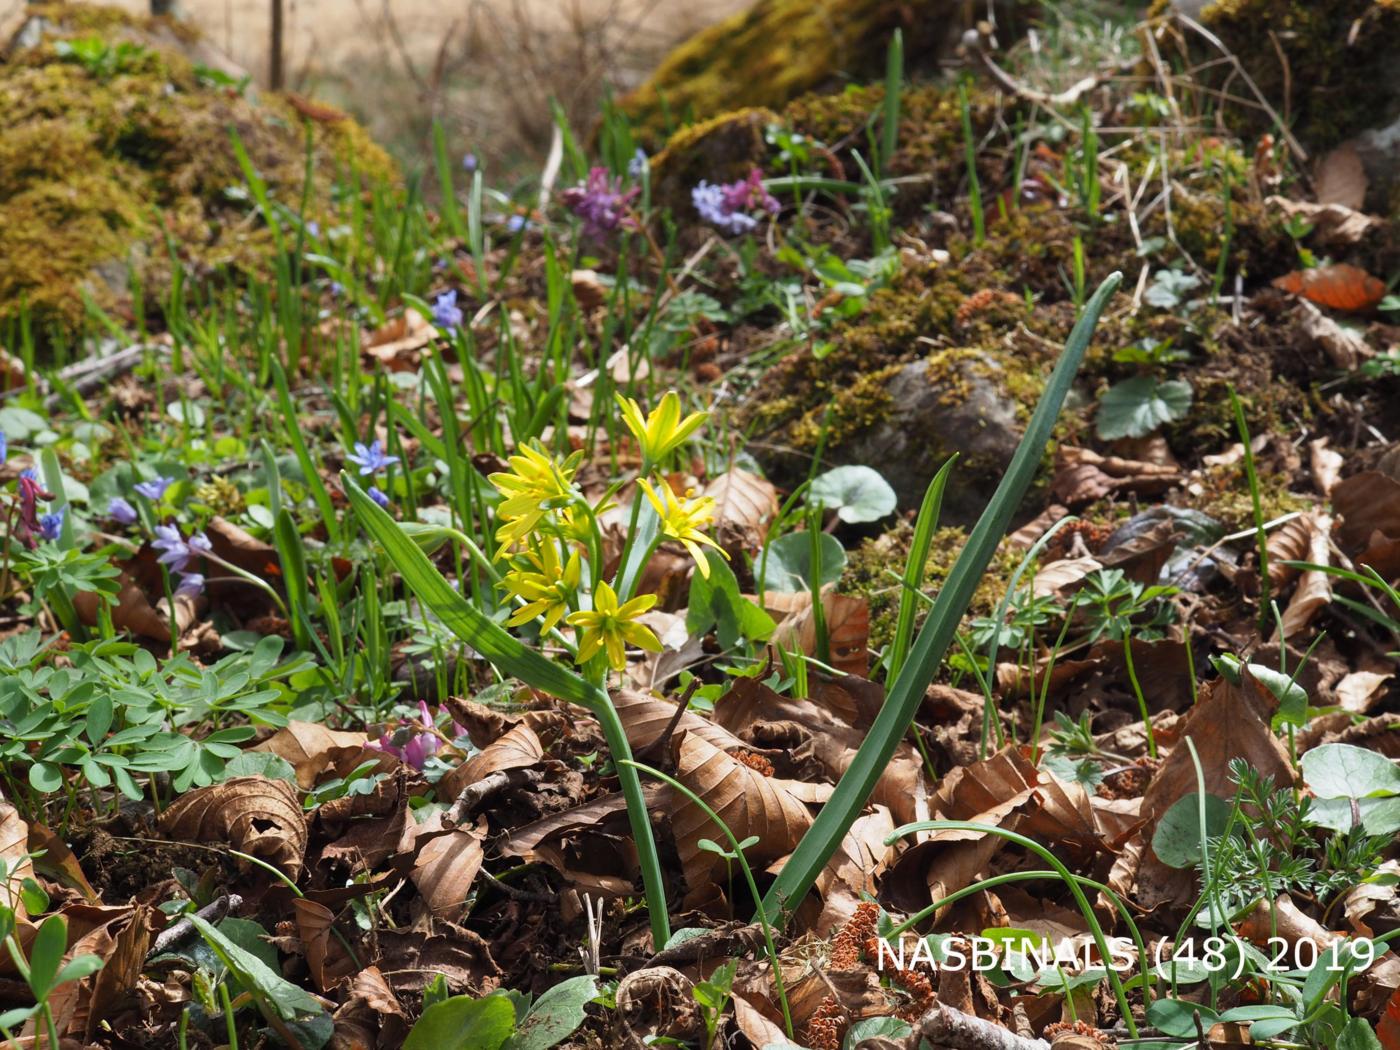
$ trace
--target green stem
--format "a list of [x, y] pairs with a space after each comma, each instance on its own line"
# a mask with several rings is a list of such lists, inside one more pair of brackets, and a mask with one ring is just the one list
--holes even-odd
[[624, 727], [606, 692], [600, 689], [598, 703], [593, 712], [601, 724], [625, 801], [639, 859], [645, 896], [647, 900], [655, 951], [662, 951], [671, 937], [663, 877], [644, 794]]

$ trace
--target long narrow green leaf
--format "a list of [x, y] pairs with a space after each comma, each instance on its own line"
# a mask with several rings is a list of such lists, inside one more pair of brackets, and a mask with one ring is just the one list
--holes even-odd
[[385, 551], [409, 588], [450, 630], [499, 670], [547, 693], [595, 709], [607, 699], [582, 678], [532, 650], [478, 610], [449, 584], [411, 537], [348, 476], [342, 472], [342, 483], [356, 515], [372, 537]]
[[280, 363], [274, 359], [270, 364], [279, 406], [284, 418], [291, 445], [333, 545], [339, 542], [338, 520], [330, 496], [302, 435], [294, 404], [290, 395], [285, 372]]
[[942, 498], [947, 480], [957, 460], [956, 453], [939, 470], [928, 486], [916, 521], [914, 535], [906, 564], [895, 632], [891, 646], [887, 681], [895, 681], [906, 660], [913, 637], [913, 629], [923, 582], [925, 568], [933, 536], [940, 516]]
[[891, 40], [887, 54], [885, 81], [885, 96], [883, 102], [881, 145], [878, 161], [882, 174], [887, 174], [897, 146], [904, 64], [902, 30], [896, 29]]
[[881, 775], [904, 736], [1010, 520], [1033, 479], [1063, 403], [1071, 387], [1102, 310], [1122, 279], [1115, 271], [1099, 287], [1076, 324], [1007, 471], [954, 566], [863, 744], [830, 798], [781, 871], [765, 900], [765, 910], [782, 924], [802, 900], [863, 809]]

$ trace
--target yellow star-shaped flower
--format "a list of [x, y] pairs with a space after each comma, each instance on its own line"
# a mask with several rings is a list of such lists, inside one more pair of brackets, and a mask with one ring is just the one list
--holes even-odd
[[581, 557], [576, 549], [562, 565], [558, 545], [553, 539], [546, 539], [536, 551], [529, 551], [519, 560], [523, 565], [507, 573], [499, 585], [511, 595], [526, 602], [506, 622], [514, 628], [542, 616], [542, 632], [548, 632], [568, 613], [571, 601], [579, 586], [581, 578]]
[[672, 391], [664, 395], [660, 402], [650, 414], [644, 417], [637, 402], [620, 394], [615, 394], [625, 423], [640, 445], [644, 461], [648, 464], [660, 464], [665, 456], [685, 442], [708, 418], [708, 412], [697, 412], [682, 418], [679, 395]]
[[561, 464], [541, 449], [523, 445], [508, 461], [513, 471], [492, 473], [488, 478], [504, 498], [497, 508], [497, 516], [504, 523], [497, 532], [496, 539], [501, 545], [497, 557], [532, 533], [546, 511], [565, 505], [575, 497], [570, 483], [582, 457], [582, 452], [576, 452]]
[[716, 549], [727, 559], [727, 555], [712, 538], [700, 531], [713, 521], [715, 502], [710, 496], [691, 500], [677, 496], [666, 479], [661, 478], [659, 492], [644, 479], [638, 481], [660, 519], [662, 534], [682, 543], [694, 559], [702, 576], [708, 578], [710, 570], [708, 559], [699, 544], [706, 544]]
[[635, 622], [637, 617], [651, 608], [658, 600], [654, 594], [642, 595], [620, 605], [615, 590], [604, 581], [599, 581], [593, 593], [593, 609], [571, 613], [566, 620], [580, 632], [577, 660], [583, 665], [601, 650], [605, 650], [609, 666], [619, 671], [626, 665], [625, 648], [628, 643], [651, 652], [661, 652], [661, 644], [652, 631], [643, 624]]

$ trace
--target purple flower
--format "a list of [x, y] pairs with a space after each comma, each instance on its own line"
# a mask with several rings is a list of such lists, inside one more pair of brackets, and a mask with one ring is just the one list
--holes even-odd
[[114, 497], [108, 503], [108, 515], [120, 524], [129, 525], [135, 523], [138, 517], [137, 511], [129, 501], [121, 497]]
[[154, 480], [136, 484], [133, 489], [140, 495], [156, 503], [160, 502], [168, 489], [174, 482], [174, 478], [162, 476], [157, 476]]
[[354, 453], [347, 455], [346, 460], [359, 466], [359, 474], [363, 477], [372, 475], [401, 460], [398, 456], [385, 455], [380, 440], [376, 439], [368, 446], [357, 441], [354, 445]]
[[193, 599], [201, 593], [205, 585], [205, 578], [203, 574], [197, 573], [183, 573], [180, 578], [178, 585], [173, 592], [176, 597], [185, 597]]
[[755, 212], [773, 215], [779, 211], [780, 203], [763, 187], [761, 170], [754, 168], [747, 178], [726, 184], [715, 185], [703, 180], [692, 189], [692, 202], [697, 211], [704, 220], [732, 234], [749, 233], [758, 226], [760, 219]]
[[377, 487], [371, 486], [368, 490], [368, 494], [373, 501], [382, 508], [387, 509], [391, 503], [388, 496]]
[[528, 221], [524, 215], [517, 213], [510, 215], [506, 222], [506, 228], [509, 233], [513, 234], [518, 233], [527, 227]]
[[479, 166], [479, 161], [476, 155], [472, 152], [467, 152], [462, 159], [462, 168], [468, 172], [475, 172]]
[[564, 190], [561, 195], [564, 205], [581, 220], [585, 236], [601, 240], [623, 227], [634, 227], [637, 221], [627, 213], [632, 200], [641, 192], [639, 186], [623, 191], [621, 178], [611, 178], [604, 167], [593, 167], [584, 185]]
[[8, 454], [8, 445], [7, 438], [3, 431], [0, 431], [0, 464], [6, 461]]
[[637, 147], [633, 156], [628, 162], [628, 175], [634, 181], [639, 181], [649, 168], [649, 160], [645, 152], [641, 147]]
[[319, 238], [321, 233], [321, 229], [318, 222], [312, 220], [305, 223], [305, 231], [313, 238]]
[[[439, 744], [438, 738], [433, 729], [435, 723], [431, 712], [424, 701], [420, 700], [418, 707], [423, 732], [411, 732], [406, 742], [402, 745], [396, 744], [393, 736], [387, 733], [367, 746], [391, 755], [418, 770], [422, 770], [428, 758], [437, 752]], [[414, 729], [413, 723], [407, 723], [400, 728], [398, 735], [406, 728]]]
[[18, 491], [20, 503], [20, 526], [17, 533], [30, 548], [35, 546], [34, 535], [42, 532], [42, 526], [37, 513], [37, 500], [54, 500], [54, 495], [43, 488], [35, 471], [31, 468], [21, 472], [18, 479]]
[[39, 527], [38, 531], [41, 538], [48, 541], [56, 541], [60, 536], [66, 512], [66, 507], [61, 507], [58, 511], [41, 515], [38, 520]]
[[157, 539], [152, 543], [153, 548], [162, 552], [157, 561], [175, 572], [184, 572], [191, 559], [212, 550], [212, 545], [203, 533], [193, 533], [187, 541], [181, 535], [177, 527], [162, 525], [155, 528]]
[[329, 291], [333, 297], [338, 298], [344, 294], [345, 288], [341, 282], [332, 280], [329, 286]]
[[453, 289], [442, 293], [435, 298], [433, 305], [433, 320], [435, 324], [444, 329], [454, 329], [460, 326], [463, 320], [463, 312], [457, 305], [457, 291]]

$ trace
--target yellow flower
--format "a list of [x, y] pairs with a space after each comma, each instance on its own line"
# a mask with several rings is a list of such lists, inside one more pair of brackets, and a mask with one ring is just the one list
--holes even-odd
[[578, 588], [581, 577], [581, 561], [579, 552], [575, 550], [561, 567], [558, 544], [551, 538], [542, 543], [538, 551], [528, 551], [522, 560], [526, 564], [507, 573], [500, 585], [513, 596], [526, 602], [506, 622], [514, 628], [542, 616], [542, 631], [546, 632], [555, 627], [569, 610], [569, 601]]
[[701, 575], [707, 578], [710, 570], [708, 559], [699, 545], [706, 544], [718, 550], [725, 558], [729, 557], [711, 537], [700, 531], [713, 520], [715, 502], [710, 496], [691, 500], [677, 496], [666, 479], [661, 478], [659, 494], [644, 478], [638, 481], [661, 521], [661, 530], [664, 535], [682, 543], [694, 559]]
[[615, 671], [625, 667], [625, 647], [627, 643], [652, 652], [661, 652], [662, 645], [651, 630], [634, 620], [654, 605], [657, 599], [655, 594], [641, 595], [619, 606], [616, 592], [605, 582], [601, 580], [593, 591], [593, 610], [575, 612], [568, 616], [567, 622], [579, 629], [580, 637], [577, 659], [580, 664], [586, 663], [601, 650], [606, 650], [608, 663]]
[[561, 463], [538, 448], [522, 446], [518, 455], [509, 458], [513, 473], [496, 472], [488, 477], [504, 498], [497, 508], [497, 517], [506, 523], [497, 531], [496, 538], [501, 545], [497, 558], [533, 531], [546, 511], [565, 504], [573, 498], [571, 480], [582, 458], [582, 452], [577, 452]]
[[640, 445], [644, 460], [649, 464], [657, 464], [690, 437], [708, 418], [708, 412], [693, 413], [682, 419], [680, 397], [673, 391], [666, 394], [650, 415], [644, 417], [637, 402], [620, 394], [615, 395], [622, 412], [624, 421]]

